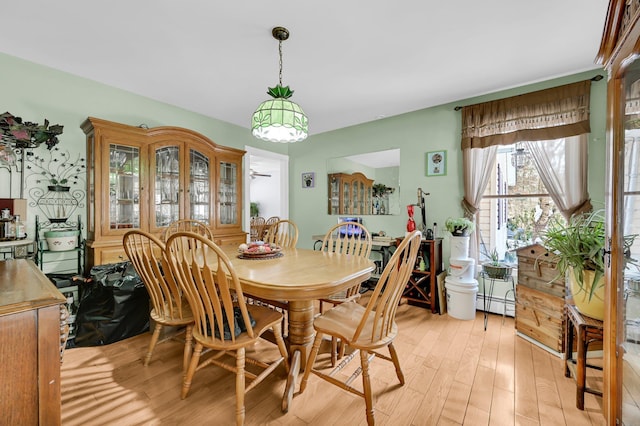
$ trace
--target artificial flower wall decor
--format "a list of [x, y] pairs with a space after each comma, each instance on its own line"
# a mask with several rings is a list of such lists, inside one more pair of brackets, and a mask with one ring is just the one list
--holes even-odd
[[49, 126], [49, 122], [46, 118], [43, 125], [27, 121], [8, 112], [6, 112], [0, 115], [0, 142], [15, 148], [34, 148], [39, 146], [44, 143], [50, 151], [59, 142], [58, 137], [63, 131], [63, 126], [58, 124]]

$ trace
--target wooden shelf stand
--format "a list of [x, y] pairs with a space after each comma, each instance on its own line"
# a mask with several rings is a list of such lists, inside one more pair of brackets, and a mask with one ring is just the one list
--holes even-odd
[[442, 238], [437, 238], [434, 240], [422, 240], [420, 249], [418, 255], [422, 257], [427, 265], [426, 269], [422, 272], [416, 265], [405, 287], [402, 298], [412, 304], [416, 304], [420, 306], [429, 306], [432, 313], [438, 313], [437, 281], [437, 277], [442, 271]]

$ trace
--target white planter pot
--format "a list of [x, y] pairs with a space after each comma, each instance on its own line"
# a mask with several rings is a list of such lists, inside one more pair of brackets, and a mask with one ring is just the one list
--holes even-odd
[[[605, 287], [604, 276], [601, 276], [598, 281], [594, 284], [595, 272], [590, 270], [583, 270], [583, 284], [578, 283], [571, 268], [567, 274], [570, 289], [575, 306], [583, 315], [603, 321], [604, 319], [604, 309]], [[596, 289], [591, 296], [591, 287], [595, 285]]]
[[469, 236], [450, 236], [450, 259], [467, 259], [469, 252]]
[[51, 251], [66, 251], [71, 250], [76, 248], [79, 230], [53, 230], [49, 231], [45, 231], [44, 236], [47, 242], [48, 249]]

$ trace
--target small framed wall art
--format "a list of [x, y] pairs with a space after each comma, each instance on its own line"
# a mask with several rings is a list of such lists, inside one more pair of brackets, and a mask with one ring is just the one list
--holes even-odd
[[447, 150], [442, 150], [440, 151], [434, 151], [426, 153], [426, 176], [446, 176], [447, 160]]
[[313, 188], [315, 185], [315, 173], [313, 172], [306, 172], [302, 173], [302, 187], [305, 188]]

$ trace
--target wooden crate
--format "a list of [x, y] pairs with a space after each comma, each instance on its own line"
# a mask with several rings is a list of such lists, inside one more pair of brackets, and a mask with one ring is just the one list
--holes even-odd
[[518, 264], [518, 286], [524, 286], [552, 295], [563, 298], [566, 294], [564, 277], [559, 277], [558, 272], [556, 267], [557, 263], [553, 255], [546, 250], [541, 244], [534, 244], [517, 250]]
[[516, 311], [515, 322], [517, 331], [539, 342], [557, 352], [563, 352], [564, 335], [564, 318], [563, 311], [564, 303], [564, 298], [556, 296], [518, 284], [516, 291]]

